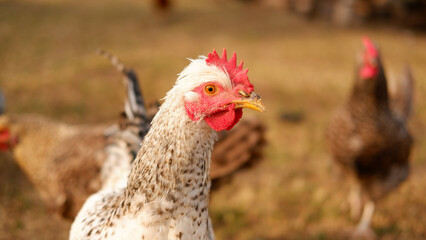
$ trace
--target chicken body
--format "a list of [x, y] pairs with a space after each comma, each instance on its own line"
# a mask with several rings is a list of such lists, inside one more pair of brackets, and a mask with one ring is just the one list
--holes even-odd
[[[50, 211], [64, 218], [74, 219], [84, 203], [90, 195], [101, 190], [123, 187], [127, 184], [127, 178], [131, 169], [131, 164], [140, 148], [141, 141], [149, 129], [151, 120], [158, 110], [158, 106], [145, 109], [144, 102], [136, 74], [131, 70], [127, 69], [117, 58], [104, 51], [99, 52], [108, 58], [119, 71], [123, 73], [127, 96], [124, 109], [118, 124], [72, 125], [50, 119], [43, 116], [34, 114], [0, 115], [0, 127], [4, 125], [18, 140], [9, 136], [0, 143], [6, 150], [12, 149], [15, 160], [35, 187]], [[211, 168], [210, 176], [212, 180], [216, 180], [213, 185], [217, 188], [224, 181], [218, 181], [246, 166], [252, 166], [261, 156], [261, 151], [264, 144], [264, 127], [261, 122], [252, 119], [245, 120], [228, 132], [221, 132], [212, 157], [213, 164]]]
[[39, 115], [30, 115], [8, 116], [8, 123], [12, 133], [17, 134], [18, 138], [18, 144], [14, 147], [13, 152], [15, 160], [31, 181], [35, 186], [49, 209], [54, 211], [65, 217], [75, 216], [81, 206], [85, 200], [87, 195], [97, 191], [101, 186], [101, 180], [99, 174], [102, 164], [106, 156], [104, 148], [107, 143], [104, 133], [106, 126], [99, 125], [97, 126], [73, 126], [48, 119]]
[[[235, 104], [255, 104], [254, 109], [263, 110], [263, 105], [252, 91], [252, 87], [241, 68], [233, 64], [236, 57], [231, 58], [231, 67], [225, 63], [226, 53], [220, 61], [215, 52], [207, 59], [203, 58], [194, 60], [180, 75], [174, 87], [168, 92], [164, 103], [152, 121], [152, 126], [145, 138], [131, 171], [126, 187], [101, 191], [91, 196], [77, 216], [71, 228], [70, 240], [83, 239], [214, 239], [213, 231], [208, 214], [208, 198], [210, 187], [209, 167], [214, 143], [217, 137], [216, 130], [230, 129], [241, 117], [241, 109]], [[242, 98], [244, 103], [231, 100]], [[209, 58], [213, 63], [208, 64]]]
[[[94, 125], [72, 125], [50, 119], [40, 115], [32, 114], [9, 115], [0, 117], [6, 124], [13, 135], [17, 136], [18, 141], [13, 148], [13, 153], [15, 160], [35, 187], [50, 211], [64, 218], [74, 219], [84, 203], [90, 195], [102, 189], [126, 186], [132, 163], [139, 149], [143, 137], [149, 129], [152, 117], [158, 111], [157, 107], [148, 108], [148, 119], [138, 116], [137, 111], [133, 111], [133, 117], [130, 121], [125, 112], [117, 125], [104, 124]], [[217, 180], [213, 185], [217, 187], [221, 184], [220, 179], [233, 173], [246, 166], [252, 166], [256, 161], [261, 159], [261, 152], [264, 145], [264, 127], [261, 122], [253, 119], [247, 121], [243, 121], [229, 132], [221, 132], [211, 160], [215, 162], [210, 173], [211, 180]], [[132, 91], [140, 92], [139, 87], [135, 86]], [[8, 141], [6, 150], [10, 148]], [[240, 147], [234, 148], [237, 143]]]
[[[128, 187], [113, 191], [102, 192], [90, 197], [77, 217], [71, 231], [71, 239], [143, 239], [142, 235], [146, 239], [179, 239], [180, 235], [193, 237], [184, 239], [213, 239], [211, 227], [208, 221], [208, 194], [210, 186], [210, 180], [208, 174], [209, 160], [216, 135], [214, 131], [203, 122], [199, 124], [191, 123], [189, 119], [161, 117], [161, 113], [158, 113], [159, 119], [154, 119], [151, 130], [146, 137], [129, 178]], [[170, 139], [186, 139], [182, 143], [163, 139], [164, 134]], [[171, 112], [164, 103], [161, 109], [167, 109], [166, 113]], [[97, 224], [95, 228], [88, 228], [91, 223]], [[164, 125], [168, 126], [167, 129], [158, 129]], [[187, 124], [192, 127], [181, 128]], [[100, 235], [94, 235], [99, 229]], [[104, 226], [111, 226], [106, 231]], [[182, 108], [181, 114], [186, 114]]]
[[358, 180], [363, 190], [371, 200], [377, 200], [384, 196], [406, 179], [409, 173], [409, 164], [408, 160], [410, 151], [412, 144], [412, 139], [403, 122], [394, 117], [388, 106], [379, 104], [374, 98], [361, 100], [361, 96], [356, 93], [355, 99], [351, 99], [346, 106], [337, 113], [331, 122], [327, 133], [329, 145], [335, 160], [341, 167]]
[[71, 125], [55, 121], [36, 115], [30, 115], [8, 116], [7, 124], [14, 135], [18, 136], [18, 143], [13, 148], [14, 158], [35, 186], [50, 210], [66, 218], [74, 218], [89, 195], [102, 189], [126, 185], [131, 164], [140, 146], [141, 141], [148, 130], [150, 120], [146, 113], [143, 100], [136, 76], [133, 71], [125, 69], [121, 63], [117, 66], [125, 77], [125, 84], [127, 88], [127, 97], [125, 103], [125, 111], [122, 115], [118, 125]]
[[[363, 39], [366, 46], [363, 61], [359, 67], [353, 89], [348, 101], [333, 117], [327, 129], [326, 140], [336, 163], [354, 180], [367, 200], [362, 219], [358, 227], [358, 232], [367, 231], [374, 208], [374, 203], [389, 193], [406, 180], [409, 174], [409, 158], [413, 140], [406, 126], [411, 102], [411, 89], [399, 89], [405, 100], [403, 104], [391, 104], [392, 100], [388, 92], [387, 81], [378, 51], [368, 39]], [[360, 204], [361, 200], [355, 200], [356, 204]], [[355, 216], [358, 211], [352, 209]], [[403, 117], [398, 113], [405, 113]], [[401, 109], [394, 108], [398, 105]], [[361, 207], [351, 206], [356, 209]], [[406, 84], [407, 87], [413, 84]]]

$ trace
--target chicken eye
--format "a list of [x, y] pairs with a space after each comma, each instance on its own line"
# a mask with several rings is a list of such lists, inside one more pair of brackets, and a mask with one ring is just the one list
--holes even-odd
[[205, 92], [210, 95], [215, 95], [213, 94], [217, 93], [217, 89], [216, 86], [212, 85], [206, 85], [205, 88]]

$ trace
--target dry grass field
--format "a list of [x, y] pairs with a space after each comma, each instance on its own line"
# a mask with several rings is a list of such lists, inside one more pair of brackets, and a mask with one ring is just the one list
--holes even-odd
[[[336, 173], [324, 144], [324, 129], [334, 109], [344, 101], [350, 90], [354, 74], [355, 53], [361, 48], [360, 37], [367, 35], [380, 45], [387, 73], [396, 77], [405, 64], [409, 63], [416, 79], [415, 108], [410, 124], [416, 142], [412, 157], [412, 174], [407, 182], [379, 204], [371, 224], [380, 239], [426, 239], [426, 83], [426, 34], [380, 25], [346, 29], [332, 27], [325, 23], [305, 21], [279, 10], [249, 6], [229, 1], [206, 1], [186, 0], [174, 1], [174, 8], [167, 20], [153, 12], [147, 1], [126, 0], [118, 1], [106, 0], [76, 1], [54, 0], [0, 0], [0, 87], [6, 97], [7, 113], [38, 113], [69, 123], [113, 122], [117, 118], [124, 95], [119, 73], [104, 59], [95, 54], [95, 49], [101, 48], [111, 51], [139, 74], [146, 100], [152, 101], [162, 98], [175, 81], [177, 75], [189, 62], [185, 59], [207, 54], [213, 49], [235, 51], [249, 69], [249, 76], [267, 106], [265, 115], [250, 110], [244, 113], [262, 119], [267, 126], [267, 145], [263, 161], [254, 168], [241, 172], [212, 194], [210, 211], [217, 239], [277, 240], [282, 239], [347, 239], [348, 234], [356, 223], [350, 219], [347, 201], [348, 185], [343, 177]], [[0, 159], [0, 239], [67, 239], [70, 223], [49, 215], [31, 185], [6, 153]], [[282, 121], [281, 113], [301, 116], [301, 122]]]

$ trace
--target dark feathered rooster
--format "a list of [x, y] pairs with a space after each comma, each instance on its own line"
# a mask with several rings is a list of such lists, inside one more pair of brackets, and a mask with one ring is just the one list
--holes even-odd
[[361, 211], [361, 201], [360, 196], [364, 196], [366, 200], [360, 222], [355, 233], [357, 235], [374, 235], [369, 226], [376, 202], [388, 194], [406, 180], [409, 174], [409, 160], [410, 152], [413, 142], [412, 138], [406, 127], [406, 122], [411, 111], [412, 85], [411, 75], [406, 75], [393, 97], [389, 94], [387, 81], [379, 52], [375, 45], [368, 38], [363, 39], [365, 47], [361, 61], [357, 70], [355, 82], [348, 101], [334, 116], [327, 130], [326, 140], [336, 163], [352, 177], [357, 184], [350, 196], [351, 210], [352, 217]]

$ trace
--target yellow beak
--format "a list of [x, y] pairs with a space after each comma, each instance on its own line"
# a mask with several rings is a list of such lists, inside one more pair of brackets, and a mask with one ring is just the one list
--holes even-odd
[[248, 108], [261, 112], [265, 112], [266, 110], [263, 102], [259, 96], [254, 92], [253, 91], [250, 95], [246, 94], [243, 95], [246, 95], [242, 98], [231, 102], [235, 104], [235, 108], [234, 109], [244, 108]]

